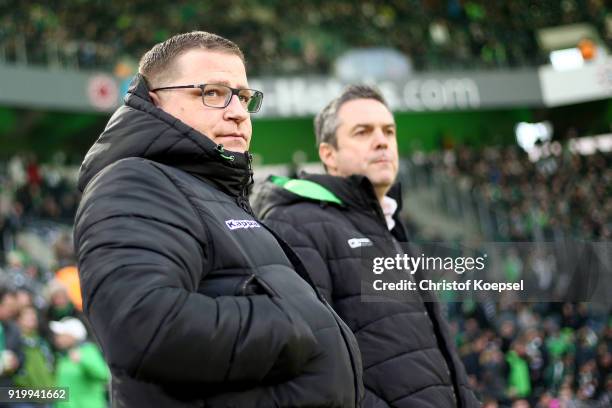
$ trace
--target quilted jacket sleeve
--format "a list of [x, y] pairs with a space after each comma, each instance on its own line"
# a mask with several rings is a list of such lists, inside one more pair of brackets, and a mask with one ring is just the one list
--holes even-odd
[[75, 246], [77, 251], [85, 313], [93, 328], [111, 368], [142, 380], [166, 382], [221, 383], [259, 381], [267, 375], [286, 377], [293, 376], [314, 353], [316, 341], [309, 327], [282, 299], [261, 295], [208, 297], [197, 292], [198, 283], [207, 275], [208, 244], [207, 232], [188, 200], [163, 173], [143, 159], [126, 159], [106, 168], [90, 182], [84, 193], [75, 224]]

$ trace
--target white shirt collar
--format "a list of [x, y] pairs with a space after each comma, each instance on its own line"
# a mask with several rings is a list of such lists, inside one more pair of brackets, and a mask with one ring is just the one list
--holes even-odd
[[382, 198], [381, 207], [389, 230], [393, 229], [395, 225], [395, 220], [392, 218], [398, 207], [397, 201], [390, 197], [386, 196]]

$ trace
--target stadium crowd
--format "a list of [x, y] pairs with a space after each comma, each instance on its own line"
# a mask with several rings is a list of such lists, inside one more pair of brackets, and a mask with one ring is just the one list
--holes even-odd
[[48, 221], [71, 224], [78, 204], [79, 196], [70, 175], [65, 173], [60, 163], [45, 165], [43, 171], [34, 154], [22, 155], [16, 155], [2, 165], [0, 171], [0, 262], [5, 261], [5, 255], [14, 245], [16, 235], [19, 230], [33, 221], [37, 222]]
[[[418, 184], [433, 186], [438, 190], [441, 206], [449, 215], [464, 216], [470, 212], [479, 223], [483, 234], [490, 241], [548, 242], [568, 239], [610, 241], [612, 223], [611, 154], [599, 152], [592, 155], [580, 155], [564, 150], [533, 163], [518, 146], [474, 148], [462, 146], [444, 152], [418, 156], [414, 170], [421, 173]], [[610, 347], [611, 323], [609, 311], [594, 312], [590, 304], [554, 303], [517, 303], [490, 305], [465, 302], [460, 306], [451, 306], [450, 313], [460, 318], [451, 320], [457, 331], [457, 341], [467, 369], [487, 406], [494, 407], [499, 403], [515, 406], [553, 407], [609, 406], [612, 383], [610, 372]], [[543, 269], [551, 271], [550, 285], [559, 280], [553, 277], [560, 270], [552, 258], [536, 253], [524, 260], [516, 251], [504, 254], [503, 265], [505, 278], [510, 280]], [[466, 307], [472, 310], [466, 315]]]
[[504, 407], [568, 408], [573, 407], [606, 407], [612, 402], [612, 353], [612, 322], [607, 312], [594, 310], [588, 303], [505, 303], [493, 304], [464, 302], [449, 304], [450, 320], [461, 356], [473, 387], [478, 391], [485, 408]]
[[[517, 146], [475, 148], [460, 146], [440, 152], [416, 155], [410, 160], [408, 180], [410, 192], [426, 186], [437, 191], [439, 208], [455, 219], [471, 218], [478, 224], [484, 240], [494, 242], [542, 242], [548, 248], [555, 248], [554, 243], [573, 242], [610, 242], [612, 225], [612, 154], [602, 152], [582, 156], [564, 148], [537, 161], [531, 161], [526, 153]], [[612, 374], [610, 370], [612, 357], [612, 321], [609, 307], [597, 310], [594, 304], [544, 302], [522, 303], [503, 301], [496, 303], [449, 303], [449, 316], [466, 369], [487, 408], [501, 406], [524, 407], [608, 407], [612, 402]], [[538, 276], [547, 290], [561, 280], [559, 276], [564, 266], [544, 251], [535, 251], [524, 257], [516, 247], [500, 255], [501, 270], [506, 281], [516, 281], [519, 277]]]
[[423, 181], [434, 183], [439, 189], [442, 205], [453, 216], [469, 210], [479, 222], [484, 236], [490, 240], [509, 241], [542, 241], [559, 240], [565, 237], [608, 241], [612, 239], [612, 154], [600, 152], [590, 155], [579, 155], [566, 150], [534, 162], [517, 146], [476, 148], [460, 147], [440, 153], [428, 155], [419, 159], [418, 168], [426, 175]]
[[555, 303], [532, 303], [486, 304], [465, 302], [461, 304], [451, 304], [451, 321], [456, 333], [456, 341], [472, 384], [478, 391], [486, 408], [502, 406], [547, 408], [560, 407], [607, 407], [612, 401], [612, 353], [612, 322], [608, 313], [593, 310], [589, 304]]
[[533, 65], [542, 61], [543, 56], [539, 53], [535, 33], [536, 29], [564, 24], [591, 22], [611, 49], [612, 29], [610, 25], [609, 8], [603, 0], [549, 0], [536, 2], [525, 0], [497, 1], [469, 0], [388, 1], [384, 2], [318, 1], [303, 2], [283, 1], [209, 1], [179, 0], [171, 7], [161, 1], [63, 1], [60, 5], [52, 1], [40, 1], [35, 4], [13, 0], [0, 1], [0, 60], [22, 63], [41, 63], [85, 69], [123, 67], [134, 63], [127, 55], [140, 55], [152, 44], [167, 38], [170, 34], [198, 29], [221, 33], [231, 32], [233, 40], [244, 49], [252, 74], [261, 75], [283, 73], [329, 73], [337, 57], [351, 47], [391, 47], [410, 57], [417, 70], [518, 66]]
[[[0, 384], [5, 387], [69, 387], [69, 401], [56, 405], [62, 407], [107, 407], [106, 386], [109, 374], [99, 349], [92, 340], [80, 311], [82, 307], [77, 294], [78, 283], [70, 227], [79, 199], [73, 180], [58, 163], [40, 166], [33, 154], [15, 156], [0, 165]], [[24, 403], [23, 408], [42, 406]]]

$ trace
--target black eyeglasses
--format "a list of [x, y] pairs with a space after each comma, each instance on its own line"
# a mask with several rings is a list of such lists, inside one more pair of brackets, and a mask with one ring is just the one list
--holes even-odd
[[215, 108], [224, 108], [229, 105], [233, 96], [237, 95], [240, 102], [243, 107], [248, 113], [257, 113], [261, 107], [263, 99], [263, 92], [252, 89], [238, 89], [218, 84], [200, 84], [198, 85], [183, 85], [162, 87], [151, 90], [153, 92], [164, 90], [194, 88], [199, 88], [201, 92], [203, 104], [208, 107]]

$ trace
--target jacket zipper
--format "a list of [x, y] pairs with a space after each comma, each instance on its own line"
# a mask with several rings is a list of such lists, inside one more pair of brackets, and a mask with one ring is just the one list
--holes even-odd
[[249, 187], [254, 183], [254, 180], [252, 166], [252, 155], [247, 151], [245, 152], [247, 163], [247, 168], [246, 177], [247, 179], [245, 183], [242, 191], [236, 198], [237, 203], [239, 207], [252, 216], [255, 217], [255, 215], [250, 206], [247, 199]]
[[[445, 364], [446, 371], [450, 381], [453, 394], [453, 398], [457, 408], [461, 407], [458, 399], [461, 397], [458, 395], [459, 389], [457, 374], [456, 373], [453, 377], [452, 372], [456, 372], [451, 355], [450, 360], [450, 364], [453, 364], [452, 371], [448, 361], [447, 361], [445, 353], [440, 350]], [[384, 234], [390, 238], [398, 252], [404, 253], [403, 249], [386, 225], [386, 221], [381, 205], [377, 202], [377, 204], [373, 210], [373, 214], [382, 222], [382, 226], [384, 230]], [[434, 337], [438, 345], [442, 344], [446, 350], [447, 346], [446, 341], [441, 332], [438, 335], [431, 319], [436, 317], [431, 315], [425, 303], [425, 299], [419, 293], [423, 307], [428, 318], [428, 322]], [[412, 274], [409, 278], [413, 281]], [[439, 340], [438, 337], [442, 337]]]
[[[248, 189], [254, 182], [252, 166], [252, 155], [247, 151], [243, 154], [245, 154], [247, 162], [246, 180], [245, 181], [244, 186], [241, 192], [236, 198], [236, 202], [239, 207], [249, 214], [254, 217], [254, 214], [248, 202], [247, 196], [248, 194]], [[230, 154], [226, 154], [223, 144], [219, 144], [214, 148], [222, 159], [229, 161], [235, 161], [235, 156]]]

